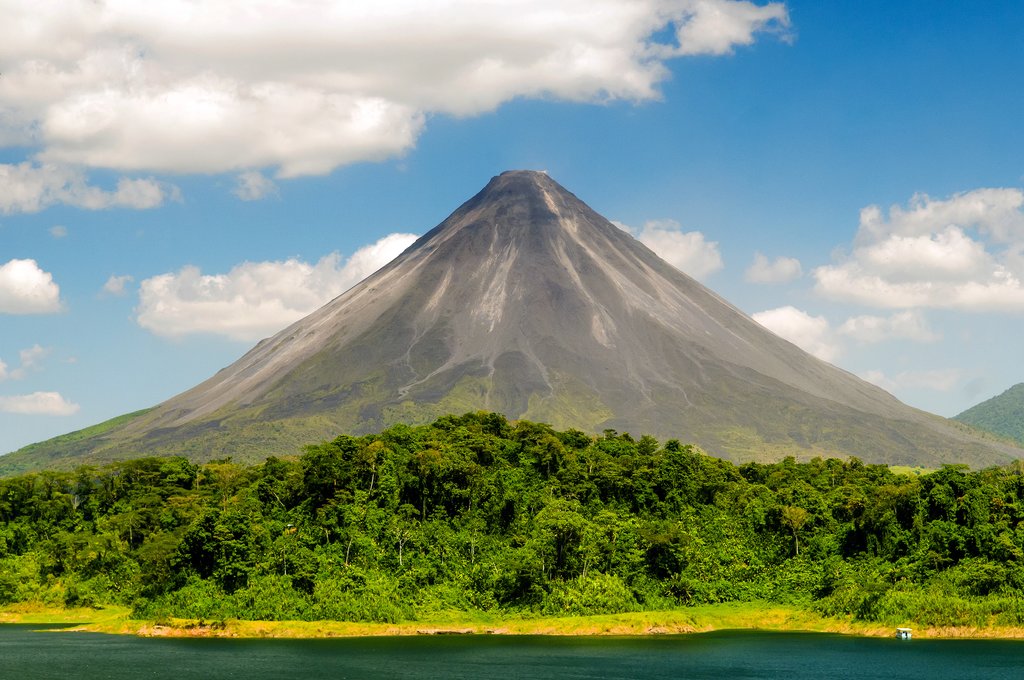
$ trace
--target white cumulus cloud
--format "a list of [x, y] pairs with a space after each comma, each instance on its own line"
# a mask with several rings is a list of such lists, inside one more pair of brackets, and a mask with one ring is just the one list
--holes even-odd
[[785, 32], [789, 21], [785, 4], [727, 0], [441, 0], [287, 0], [195, 2], [191, 0], [49, 0], [5, 0], [0, 25], [0, 144], [31, 146], [45, 162], [130, 171], [221, 172], [274, 168], [278, 177], [321, 174], [348, 163], [392, 157], [412, 148], [430, 114], [475, 115], [519, 97], [540, 97], [579, 102], [655, 99], [668, 71], [665, 61], [685, 55], [722, 55], [749, 44], [763, 31]]
[[887, 215], [877, 206], [869, 206], [861, 211], [859, 229], [851, 251], [832, 264], [816, 268], [813, 273], [816, 292], [831, 299], [884, 308], [944, 308], [968, 311], [1024, 311], [1024, 191], [1017, 189], [979, 189], [940, 200], [921, 194], [913, 196], [907, 207], [891, 206]]
[[38, 344], [34, 344], [31, 348], [24, 349], [19, 352], [19, 357], [22, 370], [29, 370], [37, 368], [40, 361], [50, 354], [50, 348], [45, 348]]
[[822, 360], [832, 362], [842, 354], [842, 347], [827, 319], [820, 316], [813, 316], [792, 306], [786, 306], [753, 314], [751, 318], [777, 335], [793, 343], [805, 351]]
[[274, 182], [258, 171], [248, 171], [240, 174], [237, 178], [237, 183], [233, 193], [239, 198], [244, 201], [256, 201], [277, 194], [277, 187]]
[[59, 312], [61, 307], [59, 286], [55, 283], [51, 274], [41, 269], [34, 259], [14, 259], [0, 266], [0, 314], [37, 314]]
[[[24, 162], [17, 164], [0, 164], [0, 213], [8, 214], [37, 212], [53, 205], [62, 204], [92, 210], [115, 208], [148, 209], [158, 207], [167, 200], [178, 198], [179, 192], [176, 187], [151, 178], [143, 179], [120, 178], [113, 189], [108, 190], [89, 184], [85, 172], [81, 169], [61, 164]], [[50, 230], [55, 239], [67, 235], [66, 228], [58, 226]]]
[[757, 283], [783, 283], [797, 279], [802, 275], [802, 267], [798, 259], [787, 257], [778, 257], [771, 261], [763, 253], [757, 252], [754, 256], [754, 260], [745, 273], [745, 278], [748, 282]]
[[782, 30], [789, 26], [788, 14], [784, 5], [777, 3], [761, 6], [748, 2], [734, 2], [728, 3], [705, 1], [691, 4], [690, 20], [677, 24], [678, 53], [687, 55], [706, 54], [726, 54], [732, 52], [735, 45], [751, 45], [756, 32], [772, 27]]
[[929, 343], [939, 341], [942, 337], [930, 328], [923, 314], [916, 310], [908, 310], [885, 317], [869, 315], [857, 316], [846, 320], [838, 329], [838, 333], [864, 343], [877, 343], [892, 339], [901, 339], [924, 343]]
[[418, 237], [410, 234], [391, 234], [357, 251], [345, 261], [336, 253], [323, 257], [314, 265], [296, 259], [240, 264], [224, 274], [203, 274], [197, 267], [187, 266], [175, 273], [166, 273], [140, 282], [140, 300], [137, 310], [137, 322], [158, 336], [177, 337], [199, 333], [215, 334], [239, 341], [253, 341], [274, 333], [315, 310], [387, 263], [408, 247]]
[[10, 369], [9, 365], [0, 359], [0, 382], [7, 380], [19, 380], [24, 378], [28, 372], [40, 368], [39, 363], [52, 351], [48, 348], [45, 348], [38, 344], [36, 344], [31, 347], [20, 351], [19, 354], [20, 366], [14, 369]]
[[616, 222], [616, 226], [628, 232], [663, 259], [693, 278], [700, 280], [722, 269], [723, 263], [717, 242], [708, 241], [700, 231], [684, 232], [678, 222], [666, 219], [647, 221], [642, 228], [635, 228]]
[[102, 288], [102, 293], [111, 296], [121, 297], [127, 294], [127, 285], [135, 279], [130, 275], [111, 275], [104, 284]]
[[861, 378], [891, 392], [907, 389], [922, 389], [939, 392], [950, 392], [958, 385], [962, 378], [962, 372], [957, 369], [937, 369], [922, 371], [905, 371], [890, 377], [882, 371], [868, 371], [860, 375]]
[[0, 412], [25, 415], [43, 415], [66, 416], [76, 414], [80, 409], [80, 405], [66, 400], [59, 392], [35, 392], [27, 395], [0, 396]]
[[957, 194], [947, 199], [934, 199], [923, 193], [914, 194], [906, 209], [896, 204], [890, 207], [887, 218], [880, 207], [872, 205], [861, 210], [859, 238], [878, 241], [892, 234], [907, 236], [929, 235], [948, 225], [971, 226], [1003, 243], [1018, 242], [1024, 237], [1024, 192], [1017, 189], [1003, 188], [984, 188]]
[[[815, 356], [826, 361], [834, 361], [845, 353], [847, 341], [852, 340], [864, 344], [873, 344], [895, 340], [901, 340], [919, 343], [929, 343], [939, 341], [942, 337], [930, 328], [923, 314], [918, 311], [898, 312], [886, 317], [866, 315], [849, 318], [836, 328], [824, 316], [815, 316], [790, 305], [753, 314], [752, 318], [766, 328]], [[879, 379], [870, 381], [882, 384]]]

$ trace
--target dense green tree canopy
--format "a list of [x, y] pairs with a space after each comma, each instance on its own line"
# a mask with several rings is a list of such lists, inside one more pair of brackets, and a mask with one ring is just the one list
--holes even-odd
[[146, 617], [375, 620], [393, 621], [451, 610], [575, 614], [666, 608], [695, 603], [760, 600], [802, 604], [826, 612], [879, 620], [915, 618], [923, 623], [1021, 623], [1024, 613], [1018, 597], [1024, 584], [1024, 477], [1020, 465], [975, 472], [953, 465], [923, 476], [904, 475], [854, 459], [733, 465], [674, 440], [666, 442], [609, 431], [598, 437], [486, 413], [469, 413], [418, 427], [396, 426], [375, 435], [339, 438], [308, 447], [303, 457], [247, 467], [224, 460], [198, 466], [179, 458], [147, 458], [68, 473], [47, 472], [0, 480], [0, 603], [39, 601], [72, 605], [124, 602]]

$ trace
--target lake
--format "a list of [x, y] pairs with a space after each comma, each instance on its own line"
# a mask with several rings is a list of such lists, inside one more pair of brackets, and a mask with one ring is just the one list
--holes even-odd
[[252, 680], [291, 678], [414, 679], [437, 678], [546, 679], [569, 680], [588, 678], [686, 679], [743, 678], [798, 680], [887, 678], [931, 680], [1000, 679], [1024, 677], [1024, 642], [981, 640], [921, 640], [903, 641], [811, 633], [725, 632], [679, 636], [574, 638], [520, 636], [383, 637], [319, 640], [151, 639], [77, 632], [39, 631], [36, 625], [0, 625], [0, 676], [3, 680], [196, 679], [210, 680], [233, 678]]

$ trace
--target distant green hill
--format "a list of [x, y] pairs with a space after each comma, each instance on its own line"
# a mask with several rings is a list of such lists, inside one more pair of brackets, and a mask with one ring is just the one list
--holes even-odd
[[1019, 383], [999, 395], [981, 403], [957, 415], [954, 419], [984, 430], [1024, 443], [1024, 383]]

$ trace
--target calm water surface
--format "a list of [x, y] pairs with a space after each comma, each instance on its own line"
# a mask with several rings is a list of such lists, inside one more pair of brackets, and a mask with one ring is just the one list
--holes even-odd
[[570, 680], [580, 678], [689, 679], [744, 678], [797, 680], [831, 678], [897, 678], [904, 680], [1024, 679], [1024, 643], [1003, 641], [953, 641], [869, 639], [825, 634], [729, 632], [684, 636], [589, 638], [486, 636], [375, 638], [320, 640], [193, 640], [151, 639], [72, 632], [36, 632], [36, 626], [0, 625], [0, 680], [73, 679], [77, 680], [166, 678], [170, 680], [237, 678], [247, 680], [290, 678], [309, 680], [320, 678], [386, 679], [467, 678]]

